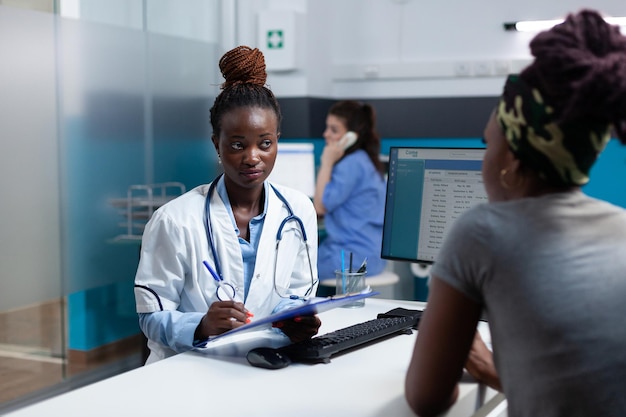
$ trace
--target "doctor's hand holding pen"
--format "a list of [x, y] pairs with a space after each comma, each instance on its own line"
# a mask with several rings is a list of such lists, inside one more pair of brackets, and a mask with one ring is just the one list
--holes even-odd
[[225, 332], [234, 329], [250, 322], [250, 318], [254, 315], [246, 309], [243, 303], [232, 300], [218, 301], [211, 304], [208, 310], [197, 327], [194, 336], [195, 340], [203, 340], [208, 338]]
[[[197, 328], [194, 336], [196, 340], [202, 340], [241, 326], [250, 322], [253, 314], [245, 308], [243, 303], [235, 301], [236, 291], [233, 286], [225, 282], [207, 261], [202, 262], [217, 284], [216, 295], [220, 301], [211, 304], [207, 313], [202, 319]], [[281, 330], [294, 343], [308, 339], [317, 334], [322, 321], [315, 315], [293, 317], [292, 319], [275, 322], [272, 326]]]
[[215, 281], [217, 286], [216, 295], [219, 301], [212, 303], [196, 329], [194, 336], [196, 340], [202, 340], [212, 336], [217, 335], [249, 323], [254, 315], [246, 309], [242, 302], [235, 301], [236, 290], [233, 286], [224, 282], [224, 280], [211, 266], [206, 260], [202, 262]]

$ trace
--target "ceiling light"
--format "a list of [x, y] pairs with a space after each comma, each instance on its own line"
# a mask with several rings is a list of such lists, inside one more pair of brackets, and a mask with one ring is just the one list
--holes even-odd
[[[554, 26], [563, 22], [563, 19], [558, 19], [554, 20], [535, 20], [512, 22], [507, 22], [503, 25], [505, 30], [510, 31], [537, 32], [549, 29]], [[626, 27], [626, 17], [606, 17], [605, 21], [610, 24], [619, 26]]]

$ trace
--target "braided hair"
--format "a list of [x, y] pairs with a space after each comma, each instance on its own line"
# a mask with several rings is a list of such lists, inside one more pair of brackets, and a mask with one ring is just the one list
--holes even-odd
[[535, 60], [519, 75], [527, 84], [536, 87], [554, 110], [556, 118], [563, 124], [578, 120], [586, 120], [592, 123], [601, 123], [612, 125], [619, 140], [626, 145], [626, 38], [620, 32], [619, 27], [607, 24], [597, 11], [585, 9], [575, 14], [570, 14], [563, 23], [537, 35], [530, 43], [530, 49]]
[[210, 119], [214, 136], [219, 136], [221, 132], [221, 122], [223, 115], [234, 109], [242, 107], [256, 107], [272, 109], [276, 115], [279, 128], [282, 119], [282, 115], [278, 101], [270, 89], [265, 86], [267, 76], [265, 63], [263, 54], [258, 48], [253, 49], [247, 46], [239, 46], [223, 54], [219, 62], [219, 67], [225, 81], [221, 86], [221, 90], [210, 110]]
[[376, 130], [376, 120], [374, 108], [369, 104], [351, 100], [344, 100], [333, 104], [327, 113], [333, 115], [343, 120], [348, 130], [357, 133], [358, 139], [354, 146], [347, 150], [346, 154], [352, 153], [358, 149], [364, 149], [378, 172], [384, 175], [384, 166], [379, 158], [381, 143], [380, 138]]

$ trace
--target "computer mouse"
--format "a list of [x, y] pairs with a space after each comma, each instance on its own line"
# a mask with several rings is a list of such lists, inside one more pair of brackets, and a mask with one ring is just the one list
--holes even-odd
[[278, 369], [286, 367], [292, 363], [291, 359], [283, 353], [282, 353], [277, 349], [266, 347], [258, 347], [249, 351], [246, 357], [248, 361], [252, 366], [270, 369]]

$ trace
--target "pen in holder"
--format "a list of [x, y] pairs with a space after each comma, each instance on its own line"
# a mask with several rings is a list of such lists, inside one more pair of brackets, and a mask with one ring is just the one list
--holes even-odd
[[341, 292], [339, 289], [339, 284], [338, 280], [337, 283], [336, 294], [345, 294], [346, 292], [346, 284], [345, 275], [343, 275], [343, 271], [345, 271], [345, 253], [343, 249], [341, 252], [341, 269], [342, 273], [341, 278]]
[[[362, 291], [366, 288], [365, 283], [365, 279], [366, 271], [358, 272], [352, 272], [345, 270], [335, 270], [336, 278], [336, 295], [342, 295], [352, 293], [357, 293]], [[351, 308], [358, 307], [363, 307], [365, 303], [365, 299], [361, 299], [342, 306], [343, 307]]]

